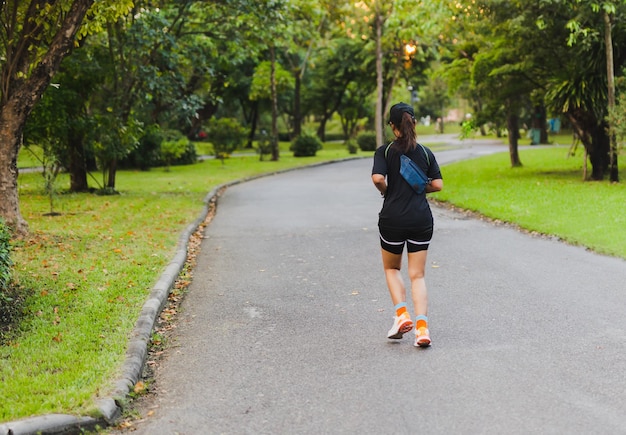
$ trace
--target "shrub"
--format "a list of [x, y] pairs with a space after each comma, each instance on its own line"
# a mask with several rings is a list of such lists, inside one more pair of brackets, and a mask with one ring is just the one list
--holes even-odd
[[133, 150], [119, 162], [119, 168], [135, 168], [143, 170], [147, 170], [157, 166], [161, 163], [159, 154], [159, 150], [161, 143], [164, 139], [164, 133], [158, 125], [151, 125], [145, 128], [143, 136], [139, 140], [138, 147]]
[[187, 138], [180, 135], [179, 137], [171, 140], [165, 140], [161, 142], [160, 151], [160, 156], [165, 163], [167, 171], [175, 160], [179, 158], [184, 154], [187, 149], [190, 142]]
[[268, 133], [264, 129], [258, 137], [257, 144], [257, 150], [260, 156], [260, 161], [264, 161], [264, 156], [272, 154], [272, 141]]
[[196, 147], [191, 141], [187, 141], [187, 143], [184, 151], [178, 158], [173, 160], [172, 165], [187, 165], [195, 163], [198, 161], [198, 156]]
[[345, 144], [348, 150], [349, 154], [356, 154], [358, 151], [358, 146], [356, 141], [354, 140], [356, 139], [350, 139], [346, 141]]
[[15, 285], [12, 279], [12, 272], [13, 262], [10, 255], [11, 254], [10, 233], [8, 228], [0, 218], [0, 346], [6, 345], [11, 338], [25, 312], [24, 308], [26, 297], [32, 295], [32, 291]]
[[9, 288], [11, 281], [11, 270], [13, 263], [10, 255], [11, 251], [10, 238], [10, 233], [8, 228], [2, 219], [0, 219], [0, 308], [3, 308], [11, 302], [11, 299], [9, 295]]
[[363, 132], [358, 135], [356, 139], [359, 147], [363, 151], [375, 151], [377, 147], [376, 138], [376, 134], [373, 132]]
[[222, 118], [218, 119], [212, 118], [207, 129], [207, 138], [212, 144], [215, 157], [222, 159], [227, 157], [239, 147], [244, 146], [248, 134], [247, 129], [240, 125], [236, 119], [232, 118]]
[[303, 133], [294, 140], [290, 148], [290, 150], [294, 152], [294, 157], [308, 157], [315, 156], [318, 150], [322, 150], [322, 143], [316, 135], [308, 133]]

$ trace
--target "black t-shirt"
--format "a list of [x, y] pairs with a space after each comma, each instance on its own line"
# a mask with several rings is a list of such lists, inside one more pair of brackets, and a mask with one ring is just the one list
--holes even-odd
[[[425, 193], [417, 194], [400, 174], [400, 152], [393, 143], [387, 150], [387, 144], [377, 149], [375, 153], [372, 174], [380, 174], [387, 177], [387, 190], [382, 208], [379, 214], [379, 225], [400, 228], [421, 228], [432, 226], [433, 222], [432, 214]], [[439, 166], [432, 151], [426, 147], [418, 145], [405, 154], [420, 166], [429, 179], [442, 179]]]

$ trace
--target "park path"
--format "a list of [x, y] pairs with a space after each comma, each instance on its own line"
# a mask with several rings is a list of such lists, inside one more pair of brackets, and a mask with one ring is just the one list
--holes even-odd
[[[278, 174], [229, 187], [219, 201], [217, 214], [205, 233], [194, 276], [168, 347], [155, 373], [154, 395], [142, 403], [141, 416], [132, 426], [133, 434], [482, 434], [572, 433], [599, 434], [626, 434], [626, 315], [626, 261], [599, 255], [546, 238], [530, 236], [505, 225], [498, 225], [434, 206], [436, 226], [427, 269], [433, 346], [427, 349], [413, 348], [411, 334], [399, 342], [385, 339], [393, 315], [380, 260], [376, 222], [381, 200], [370, 180], [371, 159], [359, 159]], [[441, 164], [495, 151], [494, 146], [468, 141], [456, 149], [435, 154]]]

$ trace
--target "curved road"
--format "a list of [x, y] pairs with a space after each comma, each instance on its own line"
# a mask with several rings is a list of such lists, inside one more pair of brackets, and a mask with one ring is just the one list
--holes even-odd
[[[433, 346], [425, 350], [412, 347], [412, 332], [399, 342], [385, 339], [394, 315], [381, 267], [376, 222], [381, 200], [370, 180], [371, 159], [360, 159], [279, 174], [232, 186], [220, 197], [217, 215], [206, 230], [194, 277], [166, 353], [156, 372], [156, 395], [142, 408], [143, 418], [133, 424], [135, 434], [504, 434], [613, 434], [626, 433], [626, 261], [597, 255], [550, 239], [529, 236], [506, 226], [500, 226], [435, 207], [435, 236], [429, 252], [427, 276]], [[440, 164], [504, 148], [475, 144], [436, 154]]]

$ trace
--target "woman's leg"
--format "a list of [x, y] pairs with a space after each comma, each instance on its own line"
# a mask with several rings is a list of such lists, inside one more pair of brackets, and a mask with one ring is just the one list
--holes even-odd
[[415, 313], [416, 316], [422, 315], [427, 317], [428, 307], [428, 298], [427, 289], [425, 281], [425, 267], [427, 256], [427, 250], [421, 250], [423, 251], [412, 252], [408, 254], [408, 272], [411, 283], [411, 290]]
[[409, 275], [411, 282], [411, 289], [414, 308], [416, 316], [415, 321], [415, 341], [414, 345], [417, 347], [426, 347], [430, 346], [431, 342], [428, 326], [428, 320], [427, 316], [428, 310], [428, 295], [424, 277], [425, 273], [425, 267], [427, 255], [427, 250], [423, 250], [408, 254], [408, 263]]
[[400, 270], [401, 270], [402, 254], [394, 254], [381, 248], [382, 259], [386, 280], [392, 301], [394, 305], [406, 301], [406, 291]]
[[395, 310], [394, 322], [386, 337], [392, 339], [401, 339], [405, 333], [409, 332], [413, 327], [413, 323], [410, 315], [407, 311], [406, 302], [406, 291], [400, 270], [401, 268], [402, 254], [394, 254], [383, 249], [381, 249], [385, 275], [388, 287]]

